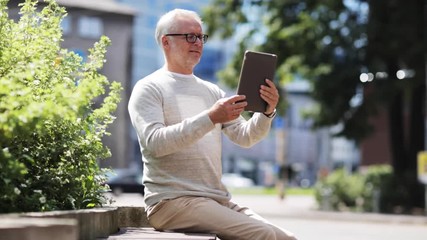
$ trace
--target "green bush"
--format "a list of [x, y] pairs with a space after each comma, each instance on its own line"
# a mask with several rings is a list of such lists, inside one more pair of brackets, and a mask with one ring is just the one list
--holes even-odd
[[121, 86], [116, 82], [110, 83], [99, 71], [103, 66], [106, 50], [111, 41], [104, 36], [91, 48], [87, 62], [83, 62], [81, 56], [60, 47], [62, 40], [60, 22], [66, 14], [65, 10], [52, 0], [46, 1], [47, 5], [40, 11], [36, 11], [37, 0], [28, 0], [20, 6], [20, 20], [15, 22], [8, 17], [7, 0], [0, 0], [0, 187], [0, 212], [12, 212], [62, 210], [89, 208], [101, 205], [108, 201], [102, 193], [107, 189], [101, 184], [105, 179], [105, 173], [99, 168], [98, 161], [110, 156], [110, 151], [103, 144], [101, 140], [107, 133], [106, 128], [114, 119], [113, 114], [119, 101]]
[[385, 196], [389, 194], [390, 190], [393, 191], [392, 189], [388, 190], [388, 187], [391, 182], [393, 178], [392, 171], [392, 167], [389, 165], [375, 165], [368, 168], [364, 175], [365, 177], [364, 182], [365, 188], [363, 193], [364, 203], [363, 207], [364, 211], [382, 211], [383, 206], [385, 206], [385, 202], [387, 202]]
[[[417, 173], [414, 171], [406, 171], [401, 176], [397, 176], [391, 172], [385, 174], [382, 178], [380, 189], [381, 190], [380, 197], [380, 202], [379, 211], [387, 213], [408, 214], [423, 214], [422, 208], [425, 206], [423, 201], [424, 197], [424, 187], [417, 179]], [[413, 193], [417, 193], [415, 200], [412, 196], [416, 195]]]
[[361, 206], [363, 202], [362, 194], [364, 189], [363, 181], [363, 177], [359, 174], [352, 174], [348, 173], [343, 169], [336, 170], [324, 179], [320, 180], [316, 183], [315, 190], [315, 195], [316, 199], [319, 204], [324, 206], [326, 204], [333, 210], [346, 210], [350, 209], [357, 210], [361, 210]]
[[341, 169], [335, 171], [325, 178], [318, 181], [315, 188], [315, 193], [316, 199], [320, 206], [324, 208], [326, 203], [331, 210], [352, 210], [368, 212], [381, 212], [388, 213], [409, 212], [408, 206], [409, 193], [410, 189], [404, 186], [416, 186], [416, 183], [406, 183], [401, 181], [411, 181], [413, 174], [409, 174], [399, 180], [393, 175], [392, 167], [389, 165], [374, 165], [367, 168], [366, 172], [360, 173], [356, 173], [350, 174]]

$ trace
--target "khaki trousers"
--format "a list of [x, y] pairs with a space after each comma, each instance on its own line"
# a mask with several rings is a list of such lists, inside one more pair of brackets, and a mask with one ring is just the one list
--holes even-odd
[[167, 230], [183, 232], [215, 233], [221, 240], [296, 240], [293, 234], [272, 224], [246, 207], [241, 207], [232, 202], [221, 204], [216, 201], [209, 198], [201, 197], [185, 196], [179, 198], [162, 201], [155, 205], [147, 208], [147, 213], [149, 222], [156, 230]]

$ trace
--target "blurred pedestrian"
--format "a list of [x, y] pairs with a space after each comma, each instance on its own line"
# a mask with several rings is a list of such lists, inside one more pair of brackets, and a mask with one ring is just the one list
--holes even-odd
[[285, 196], [286, 189], [288, 182], [288, 178], [289, 168], [285, 165], [279, 165], [278, 168], [276, 184], [276, 189], [277, 189], [280, 200], [284, 200]]

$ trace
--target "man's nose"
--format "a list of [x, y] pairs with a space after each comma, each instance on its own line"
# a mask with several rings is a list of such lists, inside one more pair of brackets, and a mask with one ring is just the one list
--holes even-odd
[[203, 45], [203, 43], [202, 36], [197, 36], [196, 39], [195, 43], [197, 43]]

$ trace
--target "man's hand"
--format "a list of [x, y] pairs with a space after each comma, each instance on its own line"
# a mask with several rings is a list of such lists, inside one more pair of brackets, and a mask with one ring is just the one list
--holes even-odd
[[279, 100], [279, 93], [273, 81], [266, 79], [267, 86], [263, 85], [261, 85], [260, 91], [260, 95], [263, 100], [267, 102], [268, 105], [266, 110], [263, 114], [269, 115], [274, 112]]
[[241, 95], [235, 95], [233, 96], [228, 98], [224, 98], [219, 100], [210, 108], [209, 112], [209, 116], [211, 120], [214, 124], [219, 123], [223, 123], [228, 122], [235, 119], [239, 117], [240, 115], [244, 110], [244, 108], [247, 104], [245, 100], [247, 96]]

